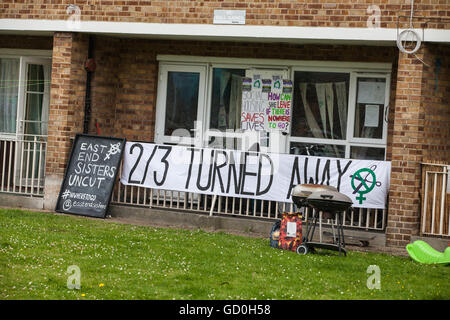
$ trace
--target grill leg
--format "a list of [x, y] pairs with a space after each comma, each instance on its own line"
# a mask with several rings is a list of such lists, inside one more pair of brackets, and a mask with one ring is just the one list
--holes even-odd
[[341, 256], [341, 240], [340, 223], [340, 217], [339, 213], [334, 214], [337, 215], [337, 227], [338, 231], [337, 229], [338, 239], [338, 244], [339, 256]]
[[343, 230], [343, 225], [341, 217], [341, 213], [337, 213], [338, 224], [337, 229], [338, 227], [338, 239], [339, 257], [341, 254], [341, 248], [345, 248], [345, 242]]
[[312, 224], [312, 228], [308, 228], [310, 227], [308, 226], [307, 238], [307, 242], [311, 242], [312, 241], [315, 230], [316, 225], [319, 215], [319, 211], [316, 210], [316, 212], [313, 219]]

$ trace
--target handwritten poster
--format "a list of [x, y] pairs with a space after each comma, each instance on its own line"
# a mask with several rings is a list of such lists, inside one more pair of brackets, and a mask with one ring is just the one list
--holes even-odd
[[292, 82], [289, 80], [284, 80], [280, 79], [275, 81], [272, 91], [268, 95], [268, 104], [265, 115], [266, 115], [265, 130], [268, 131], [278, 130], [284, 132], [289, 132], [291, 120], [292, 89]]
[[264, 108], [267, 101], [267, 93], [263, 93], [263, 83], [261, 77], [256, 76], [252, 78], [243, 78], [242, 89], [242, 101], [241, 122], [241, 126], [242, 130], [247, 131], [264, 131]]
[[254, 75], [252, 78], [247, 77], [243, 79], [242, 86], [242, 102], [241, 125], [242, 130], [259, 131], [263, 131], [267, 132], [276, 130], [277, 131], [288, 132], [290, 128], [291, 118], [292, 92], [292, 81], [284, 79], [278, 76], [274, 76], [270, 79]]

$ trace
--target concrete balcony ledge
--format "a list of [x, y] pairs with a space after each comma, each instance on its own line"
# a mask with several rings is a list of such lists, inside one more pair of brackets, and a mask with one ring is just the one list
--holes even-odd
[[435, 249], [442, 252], [449, 246], [450, 242], [450, 238], [444, 239], [439, 237], [423, 236], [411, 236], [411, 242], [413, 242], [417, 240], [421, 240], [426, 242]]
[[[120, 22], [92, 21], [81, 20], [76, 23], [65, 20], [17, 19], [0, 19], [0, 33], [35, 35], [51, 35], [55, 32], [77, 32], [99, 34], [122, 37], [185, 40], [194, 40], [262, 42], [280, 42], [301, 44], [306, 43], [329, 44], [347, 44], [395, 46], [398, 30], [394, 28], [307, 27], [287, 26], [234, 25], [194, 24], [166, 23]], [[429, 42], [450, 43], [450, 30], [440, 29], [415, 29], [419, 34], [424, 35], [422, 41]]]
[[207, 231], [230, 231], [234, 233], [250, 236], [263, 237], [268, 237], [269, 233], [274, 221], [270, 220], [265, 221], [260, 219], [256, 219], [241, 217], [210, 216], [205, 214], [183, 211], [177, 211], [170, 209], [145, 208], [115, 205], [109, 205], [109, 214], [112, 218], [123, 222], [135, 224], [188, 229], [199, 229]]
[[[210, 216], [205, 214], [183, 211], [177, 211], [173, 209], [164, 209], [135, 207], [116, 205], [109, 205], [109, 214], [113, 219], [119, 222], [160, 227], [171, 227], [187, 229], [199, 229], [207, 231], [221, 231], [239, 235], [265, 238], [269, 239], [270, 231], [275, 220], [268, 220], [236, 216]], [[380, 248], [386, 246], [386, 237], [384, 232], [374, 232], [362, 230], [354, 230], [346, 229], [343, 234], [350, 238], [345, 241], [349, 244], [358, 245], [358, 241], [352, 241], [349, 236], [358, 237], [373, 237], [365, 251], [370, 251], [376, 247], [378, 248], [376, 251], [382, 251]], [[319, 239], [319, 230], [317, 226], [314, 238], [317, 242]], [[331, 232], [331, 228], [324, 226], [322, 231]], [[324, 240], [329, 240], [329, 238], [324, 237]]]

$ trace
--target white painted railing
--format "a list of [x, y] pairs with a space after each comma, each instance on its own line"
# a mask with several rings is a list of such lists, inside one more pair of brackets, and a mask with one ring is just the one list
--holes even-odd
[[0, 192], [4, 193], [23, 194], [33, 196], [43, 196], [44, 190], [45, 168], [45, 159], [47, 143], [47, 137], [42, 135], [22, 135], [18, 138], [17, 136], [5, 137], [0, 137]]
[[[174, 191], [153, 189], [142, 187], [130, 186], [122, 185], [119, 180], [115, 186], [111, 202], [118, 205], [137, 206], [151, 208], [159, 208], [190, 211], [213, 215], [224, 215], [246, 217], [258, 219], [280, 219], [283, 212], [292, 212], [296, 209], [293, 203], [285, 203], [244, 198], [240, 198], [221, 196], [214, 196]], [[367, 230], [384, 230], [386, 222], [386, 216], [387, 210], [377, 209], [370, 209], [354, 208], [344, 213], [343, 226]], [[312, 218], [314, 210], [308, 209], [304, 215], [305, 222]], [[325, 225], [336, 222], [329, 220], [322, 220]]]
[[450, 236], [450, 195], [449, 176], [449, 167], [445, 164], [422, 163], [422, 201], [421, 224], [421, 233], [424, 235]]

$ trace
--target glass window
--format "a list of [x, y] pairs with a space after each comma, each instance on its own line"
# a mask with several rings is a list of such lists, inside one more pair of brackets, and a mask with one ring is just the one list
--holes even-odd
[[164, 135], [170, 136], [176, 129], [187, 129], [193, 137], [194, 135], [194, 123], [197, 119], [199, 89], [200, 73], [192, 72], [180, 72], [168, 71], [166, 107], [166, 114]]
[[308, 143], [292, 142], [290, 145], [290, 152], [291, 154], [315, 156], [330, 157], [345, 158], [345, 146], [343, 145], [314, 144]]
[[[332, 157], [379, 160], [385, 160], [385, 143], [383, 139], [386, 124], [384, 112], [386, 97], [386, 77], [380, 76], [376, 77], [357, 75], [350, 78], [350, 73], [328, 72], [294, 71], [294, 98], [290, 153], [306, 155], [315, 155]], [[364, 139], [371, 139], [371, 146], [360, 146]], [[355, 105], [349, 105], [349, 96], [356, 97]], [[341, 140], [338, 145], [332, 140]], [[355, 91], [350, 95], [350, 88]], [[373, 140], [378, 138], [379, 142]]]
[[358, 146], [352, 146], [351, 149], [351, 153], [350, 158], [355, 159], [376, 160], [384, 161], [385, 157], [385, 148], [362, 147]]
[[382, 78], [358, 78], [357, 83], [357, 98], [355, 112], [354, 137], [359, 138], [382, 139], [383, 135], [384, 112], [385, 96], [386, 79]]
[[[250, 65], [228, 65], [222, 62], [216, 65], [198, 63], [182, 65], [161, 64], [161, 86], [158, 86], [158, 100], [157, 113], [162, 121], [156, 121], [156, 129], [155, 142], [168, 142], [172, 136], [183, 137], [182, 143], [229, 149], [239, 148], [242, 143], [243, 133], [241, 126], [242, 100], [242, 79], [251, 75], [269, 74], [273, 75], [279, 73], [293, 81], [292, 119], [290, 132], [280, 138], [280, 152], [285, 152], [289, 149], [289, 153], [332, 157], [383, 160], [386, 152], [386, 139], [385, 102], [389, 91], [386, 86], [390, 79], [388, 73], [364, 73], [351, 69], [318, 69], [314, 71], [294, 70], [292, 78], [288, 76], [288, 70], [259, 69]], [[271, 133], [258, 132], [252, 139], [265, 148], [264, 141], [272, 147], [275, 143], [269, 144], [275, 136]], [[176, 129], [184, 129], [185, 135], [178, 134]], [[208, 106], [205, 100], [208, 96]]]
[[16, 133], [17, 108], [19, 75], [19, 59], [2, 59], [0, 61], [0, 133]]
[[291, 136], [316, 138], [325, 139], [346, 139], [348, 105], [349, 83], [350, 74], [345, 73], [313, 72], [297, 71], [294, 74], [294, 99], [292, 129]]
[[43, 109], [44, 85], [45, 80], [44, 75], [44, 65], [30, 64], [28, 66], [26, 98], [25, 121], [25, 134], [36, 134], [38, 135], [45, 134], [46, 121], [44, 113], [45, 109]]
[[222, 130], [231, 129], [235, 130], [240, 129], [241, 118], [242, 86], [242, 79], [245, 75], [245, 69], [240, 69], [213, 68], [213, 76], [210, 118], [210, 128]]

